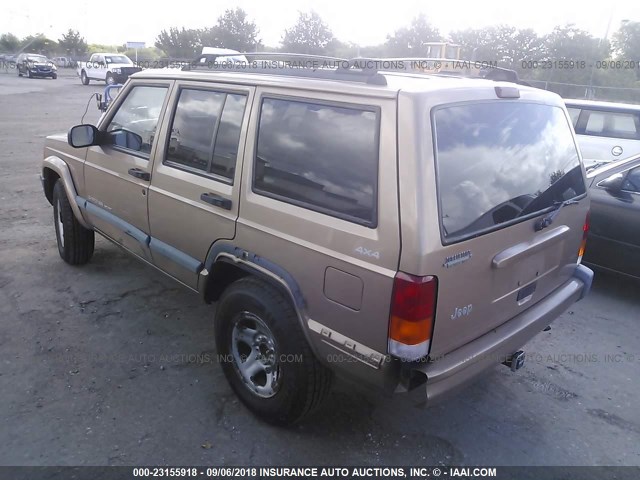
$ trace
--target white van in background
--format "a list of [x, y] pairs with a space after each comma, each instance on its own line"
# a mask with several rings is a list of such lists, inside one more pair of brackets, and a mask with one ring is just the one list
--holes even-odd
[[243, 63], [245, 64], [249, 62], [246, 57], [239, 52], [235, 50], [225, 48], [209, 47], [203, 47], [202, 50], [200, 59], [207, 58], [209, 61], [216, 60], [220, 62]]

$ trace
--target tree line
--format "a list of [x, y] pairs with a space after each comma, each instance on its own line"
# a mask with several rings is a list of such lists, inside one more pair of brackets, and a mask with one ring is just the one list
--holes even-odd
[[[199, 29], [172, 27], [159, 33], [155, 41], [155, 48], [148, 48], [138, 52], [141, 59], [154, 60], [163, 57], [193, 59], [204, 46], [223, 47], [241, 51], [278, 51], [335, 56], [344, 58], [363, 57], [428, 57], [428, 42], [445, 41], [460, 45], [462, 58], [483, 61], [497, 61], [498, 65], [518, 71], [521, 77], [542, 82], [605, 85], [621, 87], [640, 87], [640, 22], [624, 21], [610, 39], [598, 38], [572, 24], [558, 26], [549, 34], [539, 35], [532, 29], [521, 29], [507, 25], [452, 31], [446, 37], [421, 14], [414, 18], [410, 24], [389, 34], [383, 44], [364, 46], [338, 40], [326, 22], [315, 12], [299, 12], [296, 23], [285, 29], [278, 47], [264, 45], [259, 35], [259, 28], [242, 8], [227, 9], [212, 27]], [[101, 47], [113, 50], [114, 46], [89, 45], [79, 32], [71, 29], [56, 42], [41, 35], [27, 37], [21, 40], [9, 33], [0, 36], [0, 50], [10, 52], [23, 51], [50, 54], [54, 52], [76, 57], [88, 54]], [[606, 60], [623, 61], [627, 64], [602, 63]], [[119, 52], [127, 52], [125, 44], [116, 47]]]

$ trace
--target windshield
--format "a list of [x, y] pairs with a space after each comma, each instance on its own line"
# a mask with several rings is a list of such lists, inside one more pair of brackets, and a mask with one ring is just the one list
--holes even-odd
[[27, 58], [28, 61], [43, 63], [49, 62], [49, 60], [47, 58], [47, 57], [39, 55], [29, 55]]
[[223, 62], [242, 63], [247, 63], [247, 58], [242, 55], [224, 55], [224, 56], [217, 57], [216, 62]]
[[113, 55], [111, 56], [105, 56], [105, 59], [106, 63], [125, 64], [131, 64], [132, 62], [127, 56], [121, 55]]
[[461, 104], [437, 109], [434, 114], [439, 195], [443, 239], [449, 243], [497, 229], [500, 225], [509, 223], [551, 207], [555, 204], [583, 195], [586, 191], [577, 151], [566, 116], [560, 107], [530, 103], [501, 101], [495, 102]]

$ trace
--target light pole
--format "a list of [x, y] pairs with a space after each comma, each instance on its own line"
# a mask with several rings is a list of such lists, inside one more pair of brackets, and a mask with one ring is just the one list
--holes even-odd
[[[593, 81], [595, 70], [595, 66], [598, 59], [595, 59], [591, 67], [590, 77], [589, 81], [589, 85], [585, 93], [585, 97], [590, 100], [594, 99], [595, 95], [593, 87]], [[605, 33], [604, 40], [607, 41], [609, 33], [615, 7], [612, 7], [609, 17]], [[598, 52], [602, 44], [603, 38], [600, 38], [598, 42]]]

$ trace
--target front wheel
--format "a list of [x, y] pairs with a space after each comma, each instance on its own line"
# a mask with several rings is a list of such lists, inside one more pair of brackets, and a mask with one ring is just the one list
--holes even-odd
[[57, 74], [53, 74], [52, 77], [52, 79], [56, 80], [57, 78]]
[[81, 265], [87, 263], [92, 257], [94, 250], [95, 240], [94, 231], [85, 228], [79, 223], [74, 214], [68, 198], [62, 181], [58, 180], [54, 187], [53, 193], [54, 223], [59, 254], [64, 261], [72, 265]]
[[115, 84], [115, 80], [111, 73], [107, 73], [105, 81], [106, 85], [111, 85]]
[[27, 69], [28, 77], [29, 78], [33, 78], [33, 77], [32, 73], [30, 69]]
[[83, 85], [89, 85], [90, 81], [85, 71], [83, 70], [81, 73], [81, 81]]
[[235, 282], [225, 290], [218, 304], [215, 320], [216, 345], [224, 373], [232, 388], [241, 400], [253, 413], [269, 422], [282, 425], [295, 423], [316, 409], [328, 394], [332, 381], [332, 373], [315, 358], [300, 327], [296, 313], [288, 299], [276, 288], [253, 277], [245, 277]]

